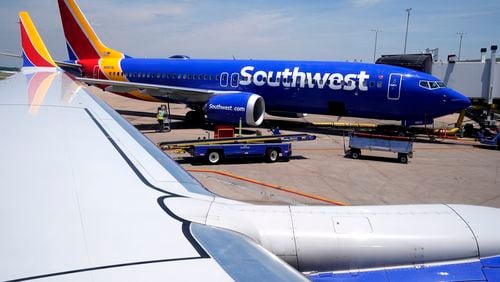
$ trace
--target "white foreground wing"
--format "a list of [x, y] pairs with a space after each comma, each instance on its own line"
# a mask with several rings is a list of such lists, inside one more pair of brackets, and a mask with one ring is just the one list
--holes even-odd
[[165, 204], [164, 198], [186, 196], [210, 200], [213, 196], [195, 180], [115, 112], [67, 75], [54, 69], [26, 68], [22, 72], [0, 82], [0, 130], [2, 134], [0, 150], [0, 227], [0, 280], [47, 278], [76, 281], [151, 281], [202, 280], [206, 281], [243, 280], [284, 280], [305, 279], [300, 274], [259, 246], [242, 236], [232, 232], [188, 222], [173, 215]]

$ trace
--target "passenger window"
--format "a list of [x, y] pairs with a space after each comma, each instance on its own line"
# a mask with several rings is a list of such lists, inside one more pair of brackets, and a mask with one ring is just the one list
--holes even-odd
[[216, 77], [217, 82], [218, 80], [219, 82], [220, 77], [218, 74]]
[[382, 81], [378, 81], [377, 84], [377, 88], [382, 88], [383, 84], [383, 82]]
[[208, 79], [208, 75], [204, 75], [204, 80], [207, 80]]
[[182, 78], [185, 79], [187, 78], [187, 75], [185, 74], [183, 74]]
[[373, 88], [375, 86], [375, 82], [374, 81], [370, 81], [370, 88]]

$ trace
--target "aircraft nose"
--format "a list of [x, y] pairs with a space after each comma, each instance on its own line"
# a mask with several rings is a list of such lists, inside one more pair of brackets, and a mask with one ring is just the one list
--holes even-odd
[[451, 89], [447, 89], [446, 95], [448, 99], [449, 105], [449, 107], [453, 109], [455, 111], [460, 111], [472, 105], [469, 98], [462, 94], [458, 92]]

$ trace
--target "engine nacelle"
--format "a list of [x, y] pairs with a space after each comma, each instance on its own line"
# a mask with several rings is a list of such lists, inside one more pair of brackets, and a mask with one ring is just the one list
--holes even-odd
[[207, 119], [212, 122], [231, 124], [239, 124], [240, 118], [245, 125], [254, 126], [258, 126], [263, 122], [265, 110], [265, 106], [264, 99], [258, 95], [250, 93], [236, 93], [232, 94], [222, 94], [211, 97], [205, 106], [205, 111], [207, 115]]

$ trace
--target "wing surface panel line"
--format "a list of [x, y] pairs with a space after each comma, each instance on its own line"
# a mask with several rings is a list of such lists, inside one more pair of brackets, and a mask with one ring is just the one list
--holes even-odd
[[[182, 167], [172, 160], [157, 148], [155, 144], [145, 137], [108, 105], [103, 101], [91, 93], [88, 93], [90, 98], [99, 106], [127, 132], [137, 142], [150, 154], [180, 183], [181, 183], [188, 192], [208, 196], [214, 197], [214, 194], [206, 189], [202, 184], [191, 175], [186, 172]], [[173, 193], [167, 192], [161, 189], [161, 192], [173, 195]], [[165, 163], [169, 160], [172, 162]], [[100, 125], [97, 120], [95, 121]]]
[[477, 251], [478, 258], [481, 258], [481, 252], [477, 236], [474, 232], [473, 228], [470, 226], [466, 219], [455, 210], [452, 206], [448, 204], [443, 204], [446, 206], [454, 212], [465, 224], [469, 230], [472, 234], [476, 243]]
[[181, 218], [174, 214], [168, 209], [164, 203], [164, 199], [170, 197], [185, 197], [183, 196], [168, 192], [160, 188], [155, 186], [148, 181], [137, 168], [121, 149], [113, 139], [87, 108], [85, 108], [85, 111], [94, 122], [103, 134], [112, 145], [126, 162], [128, 165], [134, 172], [141, 181], [147, 186], [159, 192], [166, 194], [166, 196], [163, 196], [157, 199], [159, 205], [169, 216], [182, 223], [182, 231], [185, 237], [191, 244], [193, 248], [197, 251], [200, 256], [196, 258], [211, 258], [208, 254], [202, 247], [199, 243], [193, 236], [190, 231], [190, 226], [191, 222]]
[[92, 271], [108, 269], [113, 268], [123, 267], [148, 264], [169, 262], [182, 261], [200, 259], [205, 259], [201, 257], [184, 257], [182, 258], [177, 258], [163, 259], [147, 261], [132, 262], [126, 263], [99, 266], [86, 268], [70, 270], [61, 272], [51, 273], [21, 278], [9, 280], [4, 281], [6, 282], [14, 282], [32, 280], [45, 278], [64, 275]]

